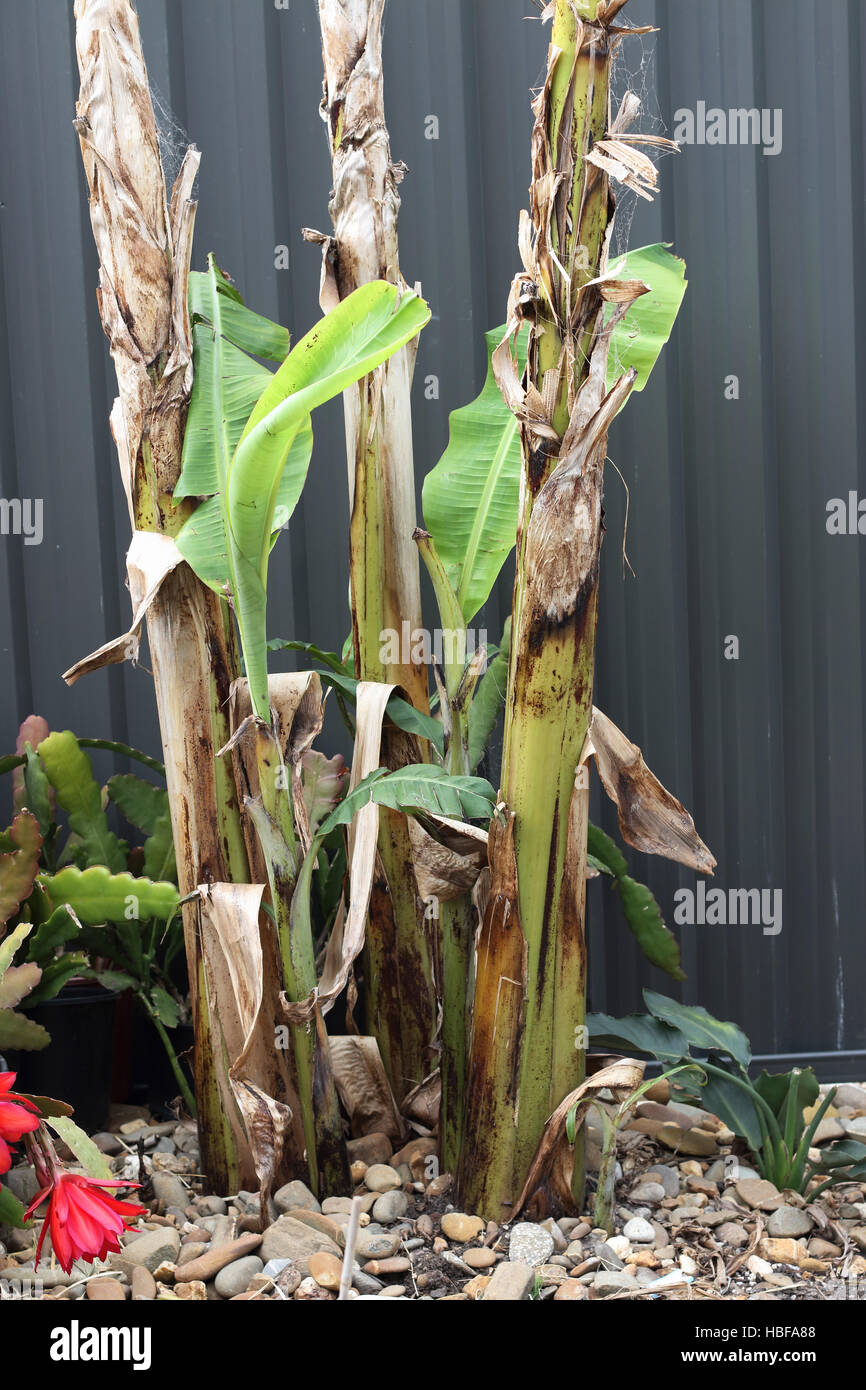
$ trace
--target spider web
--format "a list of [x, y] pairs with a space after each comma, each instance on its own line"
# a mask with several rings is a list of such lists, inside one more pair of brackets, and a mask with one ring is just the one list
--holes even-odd
[[168, 191], [170, 195], [182, 166], [186, 153], [192, 142], [186, 130], [176, 119], [169, 102], [151, 81], [150, 91], [157, 128], [161, 161]]
[[[660, 137], [667, 136], [668, 130], [658, 101], [656, 71], [656, 49], [659, 36], [657, 32], [645, 34], [635, 33], [624, 36], [614, 55], [611, 76], [611, 111], [615, 116], [626, 93], [631, 92], [640, 100], [640, 110], [628, 133]], [[611, 262], [624, 255], [630, 248], [633, 223], [639, 202], [643, 201], [634, 190], [613, 180], [616, 203], [616, 212], [610, 251]], [[650, 145], [642, 148], [657, 167], [674, 152], [665, 148]], [[653, 196], [658, 199], [661, 181]], [[621, 14], [617, 20], [622, 24], [623, 18]], [[617, 368], [622, 365], [617, 356]]]
[[[667, 128], [658, 102], [656, 82], [656, 53], [657, 33], [634, 33], [623, 37], [613, 57], [611, 77], [611, 109], [614, 117], [627, 91], [633, 94], [640, 100], [640, 112], [629, 133], [653, 136], [667, 136]], [[614, 183], [617, 205], [612, 245], [612, 259], [622, 255], [628, 250], [632, 226], [639, 198], [635, 191]], [[646, 151], [657, 165], [672, 152], [650, 146]]]

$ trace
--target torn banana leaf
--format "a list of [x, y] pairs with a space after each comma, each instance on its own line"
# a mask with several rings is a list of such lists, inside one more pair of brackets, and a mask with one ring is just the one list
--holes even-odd
[[[632, 250], [612, 263], [607, 270], [608, 277], [618, 277], [625, 281], [641, 281], [649, 287], [649, 292], [638, 298], [615, 328], [612, 336], [608, 372], [608, 388], [612, 387], [622, 373], [632, 368], [636, 369], [635, 392], [644, 389], [663, 348], [669, 339], [687, 288], [685, 261], [671, 253], [665, 244], [656, 244]], [[613, 316], [617, 305], [611, 303], [605, 312], [608, 319]]]
[[629, 1058], [622, 1058], [599, 1071], [586, 1080], [563, 1100], [550, 1117], [512, 1215], [516, 1217], [529, 1206], [534, 1214], [557, 1215], [572, 1209], [572, 1172], [574, 1164], [573, 1144], [568, 1140], [568, 1129], [574, 1134], [582, 1125], [591, 1104], [603, 1091], [610, 1091], [619, 1102], [631, 1095], [641, 1083], [645, 1063]]
[[[515, 544], [522, 460], [518, 421], [505, 404], [494, 376], [490, 359], [505, 335], [505, 327], [487, 333], [488, 370], [484, 386], [476, 401], [450, 414], [450, 441], [440, 460], [424, 481], [423, 510], [426, 529], [432, 536], [466, 623], [470, 622], [489, 597], [496, 579]], [[525, 369], [528, 337], [527, 329], [520, 334], [517, 343], [519, 370]]]
[[604, 790], [617, 808], [620, 831], [627, 844], [646, 853], [659, 855], [706, 874], [711, 874], [717, 862], [698, 835], [692, 818], [679, 801], [666, 790], [646, 765], [641, 752], [600, 710], [594, 707], [583, 762], [594, 756]]

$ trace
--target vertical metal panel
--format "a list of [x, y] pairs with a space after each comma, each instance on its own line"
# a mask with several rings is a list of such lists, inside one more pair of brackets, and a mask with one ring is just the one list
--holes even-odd
[[[866, 487], [863, 456], [864, 278], [864, 20], [855, 0], [631, 0], [630, 21], [658, 25], [662, 36], [632, 40], [623, 57], [670, 134], [678, 108], [782, 108], [784, 147], [777, 157], [743, 145], [695, 146], [662, 161], [660, 198], [636, 209], [630, 244], [670, 239], [688, 262], [689, 294], [674, 338], [650, 385], [613, 429], [609, 450], [629, 491], [627, 550], [637, 578], [623, 572], [626, 488], [609, 468], [597, 701], [642, 746], [653, 769], [690, 809], [719, 861], [718, 886], [783, 890], [783, 932], [770, 938], [757, 926], [675, 928], [682, 941], [687, 997], [742, 1022], [763, 1054], [866, 1049], [864, 920], [864, 613], [866, 577], [858, 538], [826, 535], [826, 501]], [[0, 0], [0, 477], [3, 496], [44, 497], [46, 538], [40, 548], [0, 538], [0, 649], [6, 672], [0, 695], [4, 745], [33, 707], [58, 725], [157, 747], [152, 692], [146, 670], [101, 673], [67, 692], [58, 672], [126, 625], [122, 562], [129, 527], [106, 423], [114, 384], [94, 300], [96, 269], [72, 117], [77, 80], [68, 0]], [[408, 280], [421, 280], [435, 316], [422, 341], [415, 388], [416, 461], [419, 483], [447, 440], [447, 414], [478, 392], [485, 370], [483, 331], [503, 321], [529, 175], [530, 90], [542, 78], [546, 39], [521, 0], [391, 0], [385, 27], [386, 96], [394, 156], [410, 169], [403, 185], [402, 262]], [[138, 0], [145, 46], [164, 121], [167, 153], [178, 156], [185, 133], [203, 150], [195, 264], [212, 249], [257, 308], [303, 332], [317, 316], [318, 252], [300, 238], [304, 225], [328, 230], [329, 156], [318, 109], [321, 69], [315, 0]], [[292, 527], [274, 555], [271, 632], [339, 648], [348, 630], [347, 498], [341, 410], [322, 411], [310, 480]], [[640, 985], [670, 986], [642, 963], [609, 891], [591, 886], [592, 1003], [614, 1013], [640, 1006]], [[672, 921], [675, 892], [694, 876], [636, 854], [629, 857]], [[480, 619], [495, 641], [510, 604], [510, 565]], [[740, 661], [724, 659], [727, 636], [740, 638]], [[725, 378], [739, 377], [740, 399], [725, 400]], [[616, 831], [611, 808], [595, 805], [604, 826]], [[274, 261], [279, 246], [289, 247], [288, 270]]]

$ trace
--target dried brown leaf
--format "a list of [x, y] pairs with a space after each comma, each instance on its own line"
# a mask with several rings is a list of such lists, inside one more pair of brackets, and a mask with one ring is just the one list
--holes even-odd
[[199, 915], [202, 952], [213, 1026], [219, 1031], [218, 1049], [225, 1053], [232, 1092], [242, 1115], [260, 1187], [262, 1211], [266, 1212], [270, 1194], [289, 1146], [297, 1158], [303, 1153], [303, 1134], [288, 1068], [287, 1053], [275, 1046], [277, 1020], [273, 1011], [278, 995], [279, 965], [275, 929], [267, 915], [261, 912], [263, 885], [210, 884], [199, 888]]
[[142, 625], [165, 580], [184, 561], [175, 543], [169, 536], [150, 532], [135, 531], [127, 558], [127, 576], [134, 612], [131, 628], [128, 632], [110, 642], [77, 663], [63, 675], [64, 681], [71, 687], [84, 675], [107, 666], [137, 660], [139, 651]]
[[349, 1119], [353, 1138], [373, 1133], [384, 1133], [396, 1140], [402, 1140], [406, 1130], [397, 1108], [375, 1037], [353, 1036], [331, 1036], [329, 1045], [332, 1070], [342, 1105]]
[[408, 822], [413, 854], [413, 864], [420, 897], [425, 900], [433, 898], [443, 901], [455, 899], [472, 890], [481, 872], [487, 865], [487, 831], [444, 818], [434, 817], [426, 823], [435, 830], [435, 835], [413, 818]]
[[569, 1114], [574, 1108], [576, 1128], [581, 1128], [590, 1106], [603, 1090], [609, 1089], [619, 1101], [625, 1100], [641, 1084], [645, 1062], [623, 1057], [594, 1074], [566, 1097], [550, 1117], [513, 1213], [516, 1218], [531, 1201], [534, 1211], [549, 1214], [562, 1214], [573, 1209], [571, 1186], [573, 1163], [573, 1151], [568, 1141], [566, 1127]]
[[[379, 807], [371, 801], [358, 812], [347, 832], [349, 872], [349, 908], [345, 916], [339, 915], [329, 939], [324, 968], [317, 991], [307, 999], [294, 1003], [282, 998], [285, 1017], [292, 1023], [307, 1023], [312, 1016], [317, 1001], [323, 1015], [327, 1013], [348, 982], [350, 969], [364, 946], [366, 924], [376, 865], [379, 822]], [[387, 703], [394, 691], [394, 686], [360, 681], [356, 694], [356, 735], [349, 791], [379, 766], [381, 761], [382, 729]]]
[[442, 1087], [441, 1072], [437, 1069], [410, 1091], [404, 1099], [401, 1108], [403, 1114], [416, 1128], [420, 1127], [432, 1133], [438, 1125], [441, 1107]]
[[641, 851], [666, 857], [703, 873], [711, 874], [717, 862], [697, 833], [692, 818], [679, 801], [666, 790], [645, 764], [641, 751], [599, 709], [594, 709], [584, 759], [595, 757], [597, 769], [606, 792], [617, 808], [620, 829], [626, 843]]

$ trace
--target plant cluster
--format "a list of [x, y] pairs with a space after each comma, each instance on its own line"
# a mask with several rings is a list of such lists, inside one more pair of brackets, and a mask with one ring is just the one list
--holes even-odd
[[677, 1088], [715, 1115], [745, 1144], [762, 1176], [782, 1190], [788, 1189], [814, 1197], [834, 1184], [862, 1180], [866, 1173], [866, 1146], [848, 1137], [815, 1149], [815, 1136], [836, 1095], [832, 1086], [823, 1095], [813, 1069], [794, 1069], [785, 1073], [751, 1075], [752, 1057], [749, 1040], [735, 1024], [720, 1022], [699, 1006], [687, 1005], [645, 989], [643, 998], [650, 1013], [615, 1019], [603, 1014], [590, 1015], [587, 1022], [594, 1045], [605, 1048], [624, 1048], [638, 1056], [651, 1057], [669, 1069], [668, 1077], [679, 1073]]
[[[415, 526], [411, 388], [417, 342], [432, 312], [400, 273], [397, 226], [400, 201], [384, 116], [380, 0], [319, 0], [332, 176], [333, 235], [305, 234], [322, 246], [321, 320], [293, 345], [285, 328], [252, 311], [212, 255], [204, 272], [190, 271], [197, 153], [190, 151], [168, 198], [134, 9], [127, 0], [75, 0], [81, 89], [77, 120], [103, 277], [99, 305], [119, 376], [115, 434], [134, 530], [127, 566], [136, 612], [133, 630], [66, 673], [70, 682], [106, 663], [134, 656], [146, 617], [166, 756], [167, 802], [159, 799], [161, 834], [172, 824], [195, 1030], [198, 1102], [205, 1161], [214, 1184], [230, 1189], [253, 1168], [263, 1188], [303, 1163], [315, 1192], [345, 1191], [347, 1175], [341, 1090], [324, 1019], [345, 991], [351, 1006], [360, 974], [365, 1021], [396, 1103], [406, 1114], [439, 1073], [441, 1158], [472, 1208], [494, 1217], [513, 1210], [555, 1107], [584, 1080], [586, 878], [608, 876], [647, 957], [680, 979], [679, 951], [650, 892], [632, 878], [620, 849], [588, 820], [589, 764], [594, 761], [627, 843], [709, 873], [714, 863], [683, 806], [654, 779], [639, 751], [594, 704], [593, 676], [607, 432], [633, 392], [643, 389], [673, 327], [685, 290], [684, 264], [659, 244], [613, 260], [610, 251], [618, 185], [651, 197], [656, 169], [639, 146], [670, 143], [631, 133], [639, 105], [631, 94], [614, 108], [610, 67], [629, 30], [617, 20], [626, 0], [555, 0], [545, 82], [535, 101], [530, 198], [505, 325], [488, 335], [489, 372], [480, 397], [452, 415], [448, 447], [423, 484], [423, 529]], [[339, 656], [298, 640], [268, 642], [267, 611], [272, 551], [299, 504], [313, 455], [313, 413], [343, 396], [350, 483], [351, 637]], [[497, 650], [473, 650], [468, 631], [513, 552], [516, 572], [512, 614]], [[330, 691], [355, 738], [351, 776], [315, 750]], [[405, 653], [387, 634], [422, 632], [421, 567], [431, 580], [445, 642], [433, 661], [423, 643]], [[108, 794], [154, 838], [156, 791], [118, 778]], [[91, 792], [88, 798], [103, 877], [124, 871]], [[287, 648], [307, 656], [312, 670], [273, 676], [268, 654]], [[136, 949], [112, 916], [128, 980]], [[505, 729], [501, 765], [494, 768], [488, 745], [500, 719]], [[291, 1054], [274, 1057], [276, 1024], [289, 1029]], [[102, 172], [121, 172], [123, 214]], [[583, 1173], [576, 1142], [572, 1200], [579, 1200]], [[140, 256], [142, 235], [158, 255]]]

